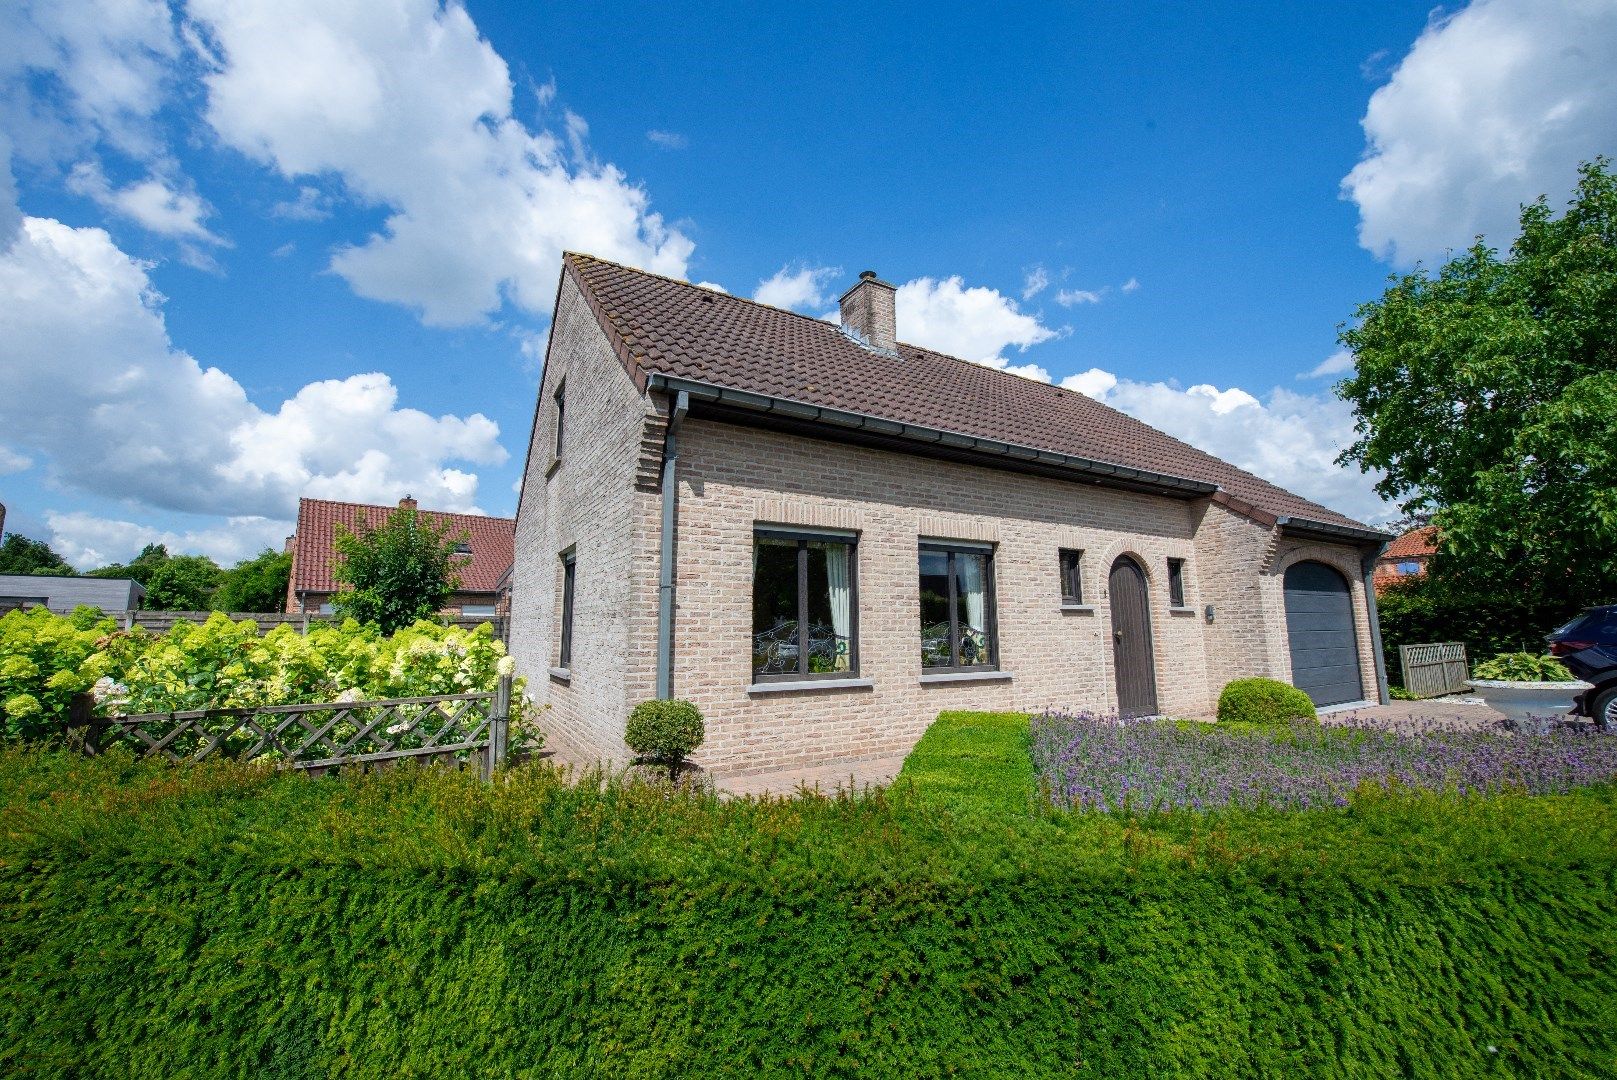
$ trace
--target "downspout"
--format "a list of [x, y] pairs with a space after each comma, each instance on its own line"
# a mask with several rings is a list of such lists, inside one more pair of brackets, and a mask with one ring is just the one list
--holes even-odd
[[1371, 554], [1366, 554], [1362, 560], [1364, 588], [1367, 602], [1367, 609], [1380, 704], [1387, 705], [1390, 699], [1376, 595], [1373, 580], [1374, 569], [1377, 562], [1387, 549], [1390, 542], [1384, 542]]
[[656, 694], [659, 699], [672, 698], [672, 652], [675, 576], [675, 545], [677, 498], [677, 439], [680, 426], [689, 409], [689, 393], [682, 390], [678, 394], [670, 414], [665, 441], [661, 486], [661, 527]]

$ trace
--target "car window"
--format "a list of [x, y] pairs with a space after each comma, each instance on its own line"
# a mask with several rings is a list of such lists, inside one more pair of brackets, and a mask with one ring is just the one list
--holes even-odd
[[1555, 631], [1552, 636], [1559, 637], [1574, 636], [1599, 642], [1611, 642], [1617, 639], [1617, 610], [1602, 609], [1583, 613]]

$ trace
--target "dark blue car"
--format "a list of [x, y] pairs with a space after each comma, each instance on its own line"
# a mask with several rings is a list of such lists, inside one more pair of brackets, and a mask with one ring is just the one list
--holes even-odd
[[1592, 688], [1579, 697], [1577, 711], [1609, 729], [1617, 726], [1617, 604], [1589, 609], [1546, 637], [1550, 651], [1578, 678], [1592, 684]]

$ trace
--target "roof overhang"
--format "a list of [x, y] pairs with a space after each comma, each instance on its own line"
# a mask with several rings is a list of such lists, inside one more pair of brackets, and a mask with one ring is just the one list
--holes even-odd
[[1024, 446], [790, 400], [653, 372], [649, 377], [650, 389], [690, 395], [691, 415], [839, 441], [992, 467], [1169, 496], [1187, 500], [1210, 497], [1220, 489], [1212, 483]]
[[1385, 546], [1395, 535], [1376, 529], [1351, 527], [1295, 517], [1282, 516], [1277, 519], [1277, 525], [1284, 536], [1337, 543], [1345, 542], [1365, 546]]

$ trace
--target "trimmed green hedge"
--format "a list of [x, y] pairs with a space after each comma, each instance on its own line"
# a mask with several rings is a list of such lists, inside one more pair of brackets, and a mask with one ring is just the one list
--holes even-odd
[[1266, 725], [1288, 725], [1297, 720], [1312, 720], [1317, 718], [1316, 708], [1306, 693], [1286, 683], [1266, 678], [1254, 677], [1230, 681], [1221, 692], [1217, 708], [1217, 720], [1222, 723], [1244, 723]]
[[311, 779], [222, 763], [182, 768], [16, 750], [0, 753], [0, 1072], [47, 1076], [832, 1075], [1127, 1076], [1200, 1075], [1610, 1076], [1617, 1067], [1617, 799], [1610, 790], [1547, 798], [1367, 798], [1340, 812], [1119, 817], [1030, 812], [1025, 774], [1002, 752], [1016, 736], [1010, 719], [953, 716], [932, 733], [889, 796], [727, 802], [660, 786], [568, 785], [546, 767], [518, 768], [490, 787], [463, 773], [407, 769], [366, 777]]

